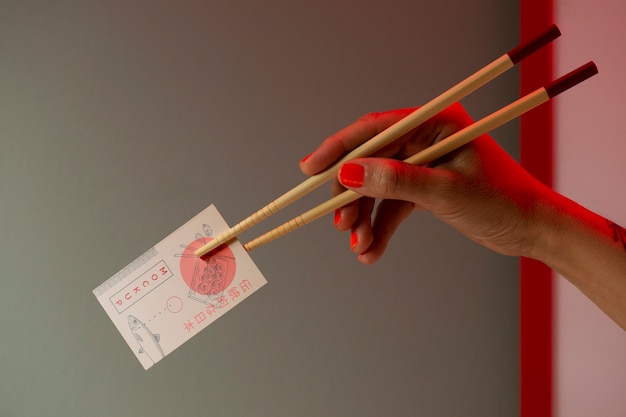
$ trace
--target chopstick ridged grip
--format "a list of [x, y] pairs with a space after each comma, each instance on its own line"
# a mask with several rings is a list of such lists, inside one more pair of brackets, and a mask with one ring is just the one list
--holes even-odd
[[[242, 221], [214, 239], [196, 251], [196, 256], [201, 256], [212, 249], [206, 250], [206, 247], [210, 244], [214, 249], [228, 242], [237, 236], [278, 211], [279, 209], [274, 202], [268, 204]], [[201, 253], [204, 249], [205, 253]]]

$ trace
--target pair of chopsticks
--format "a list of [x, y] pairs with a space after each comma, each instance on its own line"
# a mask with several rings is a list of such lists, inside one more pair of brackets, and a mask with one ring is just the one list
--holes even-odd
[[[328, 169], [310, 177], [278, 198], [195, 251], [195, 255], [200, 257], [205, 255], [302, 197], [336, 176], [342, 164], [351, 159], [369, 156], [416, 127], [433, 116], [513, 67], [522, 60], [560, 36], [560, 31], [556, 25], [552, 25], [544, 32], [528, 42], [519, 45], [481, 69], [350, 152]], [[516, 118], [594, 75], [599, 71], [592, 61], [559, 78], [548, 85], [538, 89], [403, 161], [408, 163], [422, 165], [435, 160], [480, 136]], [[348, 190], [255, 239], [243, 246], [248, 251], [255, 249], [305, 225], [361, 197], [358, 193]]]

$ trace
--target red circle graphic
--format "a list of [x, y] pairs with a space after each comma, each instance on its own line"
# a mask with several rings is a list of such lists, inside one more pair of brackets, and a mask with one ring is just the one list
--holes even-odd
[[194, 253], [195, 250], [209, 242], [212, 238], [199, 238], [187, 245], [181, 257], [180, 264], [180, 269], [182, 277], [188, 287], [199, 296], [205, 296], [212, 300], [217, 299], [231, 284], [235, 275], [236, 267], [235, 258], [231, 250], [228, 246], [224, 245], [213, 251], [206, 257], [198, 258]]

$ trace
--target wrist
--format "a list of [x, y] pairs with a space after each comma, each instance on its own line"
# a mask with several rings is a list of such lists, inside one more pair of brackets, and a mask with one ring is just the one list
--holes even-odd
[[531, 248], [529, 257], [540, 261], [557, 271], [569, 275], [576, 275], [567, 271], [584, 269], [586, 264], [581, 261], [597, 251], [602, 251], [607, 239], [607, 220], [571, 200], [553, 191], [550, 196], [540, 204], [538, 219], [536, 223], [534, 243]]

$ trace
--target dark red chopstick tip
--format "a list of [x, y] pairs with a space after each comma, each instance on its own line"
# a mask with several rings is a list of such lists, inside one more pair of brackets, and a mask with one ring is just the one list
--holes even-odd
[[548, 95], [551, 98], [576, 85], [598, 73], [597, 67], [593, 61], [591, 61], [568, 73], [554, 81], [545, 88]]
[[508, 52], [507, 54], [514, 65], [560, 36], [561, 32], [557, 26], [553, 23], [548, 29], [538, 36], [529, 41], [519, 45]]

